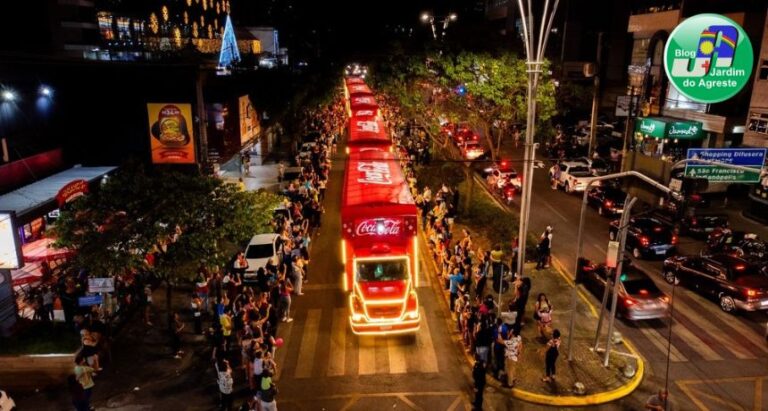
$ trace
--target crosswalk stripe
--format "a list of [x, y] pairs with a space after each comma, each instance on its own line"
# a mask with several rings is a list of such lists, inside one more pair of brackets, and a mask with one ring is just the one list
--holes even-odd
[[438, 362], [429, 327], [425, 310], [421, 305], [420, 310], [421, 321], [420, 322], [420, 329], [417, 334], [415, 343], [417, 351], [418, 364], [416, 364], [420, 372], [427, 373], [438, 373]]
[[346, 347], [346, 336], [348, 324], [347, 317], [347, 308], [335, 308], [333, 312], [330, 347], [330, 351], [327, 376], [337, 376], [344, 375], [345, 369]]
[[[735, 333], [734, 335], [729, 335], [728, 330], [719, 328], [716, 323], [712, 324], [720, 331], [714, 335], [728, 335], [729, 343], [725, 346], [730, 347], [738, 345], [749, 351], [754, 351], [744, 345], [753, 346], [758, 349], [759, 354], [755, 353], [758, 357], [768, 355], [768, 348], [758, 333], [754, 330], [743, 324], [741, 319], [732, 317], [728, 319], [727, 315], [718, 308], [718, 306], [710, 301], [703, 301], [700, 303], [693, 298], [704, 298], [699, 296], [685, 296], [684, 299], [690, 299], [692, 309], [698, 312], [700, 316], [708, 314], [715, 319], [720, 319], [724, 316], [726, 316], [722, 321], [726, 327], [731, 327]], [[706, 311], [709, 313], [702, 313], [701, 309]]]
[[275, 381], [279, 381], [280, 377], [282, 374], [283, 367], [286, 362], [286, 357], [289, 351], [289, 347], [291, 346], [291, 334], [293, 322], [280, 325], [278, 333], [280, 337], [284, 339], [284, 346], [276, 350], [275, 355], [275, 361], [277, 365], [275, 372]]
[[301, 342], [298, 359], [294, 375], [297, 378], [307, 378], [312, 376], [312, 371], [313, 367], [320, 321], [322, 309], [309, 309], [307, 316], [302, 332]]
[[687, 344], [697, 353], [702, 356], [704, 360], [713, 361], [723, 360], [723, 357], [721, 356], [700, 339], [700, 335], [692, 333], [684, 324], [679, 321], [675, 321], [672, 330], [672, 334], [676, 336]]
[[389, 362], [389, 374], [399, 374], [406, 373], [407, 369], [405, 352], [405, 348], [400, 344], [398, 339], [394, 338], [387, 338], [387, 347]]
[[[668, 342], [664, 339], [653, 329], [646, 327], [639, 326], [638, 329], [650, 342], [666, 355], [668, 348]], [[670, 353], [670, 358], [672, 362], [684, 362], [688, 361], [686, 357], [673, 345], [672, 345]]]
[[[753, 359], [757, 357], [739, 344], [736, 344], [723, 334], [723, 330], [719, 329], [715, 324], [706, 317], [701, 315], [701, 313], [696, 311], [682, 300], [677, 300], [674, 307], [675, 312], [679, 311], [688, 319], [706, 333], [705, 337], [714, 340], [713, 342], [725, 348], [737, 358], [742, 359]], [[680, 327], [675, 327], [672, 333], [676, 333]]]
[[358, 375], [371, 375], [376, 373], [376, 369], [375, 346], [376, 342], [375, 337], [369, 336], [358, 336], [358, 343], [359, 344], [358, 351]]

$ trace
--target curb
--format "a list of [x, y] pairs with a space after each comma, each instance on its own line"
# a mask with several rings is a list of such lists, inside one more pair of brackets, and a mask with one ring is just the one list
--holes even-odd
[[[630, 353], [635, 356], [637, 363], [637, 369], [633, 378], [625, 384], [610, 391], [581, 396], [562, 396], [542, 394], [523, 390], [518, 388], [510, 389], [502, 386], [499, 382], [492, 378], [488, 380], [487, 384], [502, 392], [508, 392], [515, 398], [532, 403], [551, 406], [566, 406], [570, 407], [596, 405], [607, 403], [624, 397], [630, 394], [640, 385], [645, 373], [645, 363], [636, 348], [625, 337], [623, 341]], [[572, 288], [576, 286], [559, 261], [553, 255], [553, 266]], [[584, 300], [593, 315], [597, 318], [597, 310], [583, 293], [578, 289], [580, 298]], [[468, 364], [471, 366], [475, 363], [472, 354], [466, 352], [462, 344], [461, 350]], [[449, 303], [449, 296], [439, 288], [445, 304]], [[435, 273], [439, 272], [437, 265], [433, 258], [429, 258]], [[422, 231], [421, 236], [423, 241], [427, 242]], [[449, 316], [452, 320], [452, 312]]]

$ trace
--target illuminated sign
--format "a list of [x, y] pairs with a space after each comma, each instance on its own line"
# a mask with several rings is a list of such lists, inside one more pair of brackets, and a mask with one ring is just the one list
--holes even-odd
[[371, 132], [378, 133], [379, 131], [379, 127], [377, 122], [375, 121], [358, 121], [356, 122], [357, 130], [365, 132]]
[[375, 104], [375, 100], [371, 97], [367, 96], [362, 96], [364, 97], [357, 97], [352, 100], [354, 105], [355, 104], [366, 104], [371, 105]]
[[358, 182], [363, 183], [385, 185], [392, 185], [392, 178], [389, 166], [386, 162], [376, 161], [362, 161], [358, 163], [357, 169], [362, 175], [362, 177], [358, 178]]
[[71, 202], [77, 198], [87, 193], [89, 189], [87, 180], [79, 179], [70, 182], [60, 189], [56, 196], [59, 207]]
[[359, 110], [354, 112], [354, 116], [357, 117], [374, 116], [375, 114], [376, 113], [372, 110]]
[[0, 212], [0, 269], [18, 269], [23, 266], [23, 262], [21, 258], [21, 251], [13, 221], [12, 214], [7, 212]]
[[400, 235], [401, 232], [402, 220], [398, 219], [367, 219], [359, 222], [355, 229], [355, 234], [358, 236], [383, 236]]

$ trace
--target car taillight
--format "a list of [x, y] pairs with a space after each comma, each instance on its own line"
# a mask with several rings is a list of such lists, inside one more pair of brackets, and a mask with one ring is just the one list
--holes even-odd
[[678, 236], [673, 234], [671, 238], [671, 243], [672, 245], [676, 245], [678, 242]]
[[749, 289], [745, 290], [745, 293], [748, 298], [753, 298], [757, 296], [757, 291], [752, 289]]
[[624, 300], [625, 305], [628, 307], [632, 307], [636, 305], [638, 301], [630, 297], [626, 297]]
[[604, 205], [605, 208], [609, 208], [613, 206], [613, 202], [609, 200], [605, 200]]
[[692, 226], [696, 226], [698, 223], [697, 219], [695, 218], [691, 218], [691, 224]]
[[670, 298], [667, 296], [663, 296], [659, 298], [660, 300], [661, 301], [665, 303], [669, 303], [670, 302]]
[[639, 239], [642, 246], [647, 247], [650, 243], [650, 239], [646, 236], [641, 236]]

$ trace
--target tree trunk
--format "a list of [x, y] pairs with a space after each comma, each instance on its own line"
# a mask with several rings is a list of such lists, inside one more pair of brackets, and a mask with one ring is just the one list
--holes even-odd
[[485, 120], [480, 120], [481, 123], [483, 128], [486, 139], [487, 140], [491, 155], [491, 159], [492, 161], [496, 161], [496, 155], [494, 150], [494, 146], [490, 132], [491, 128], [488, 122], [484, 121]]
[[497, 152], [496, 156], [497, 158], [501, 158], [502, 157], [501, 150], [501, 144], [503, 132], [503, 128], [499, 128], [497, 132], [498, 132], [497, 141], [497, 147], [496, 145]]
[[173, 332], [174, 323], [173, 319], [172, 302], [172, 283], [167, 279], [165, 280], [166, 290], [166, 305], [167, 317], [168, 331]]

